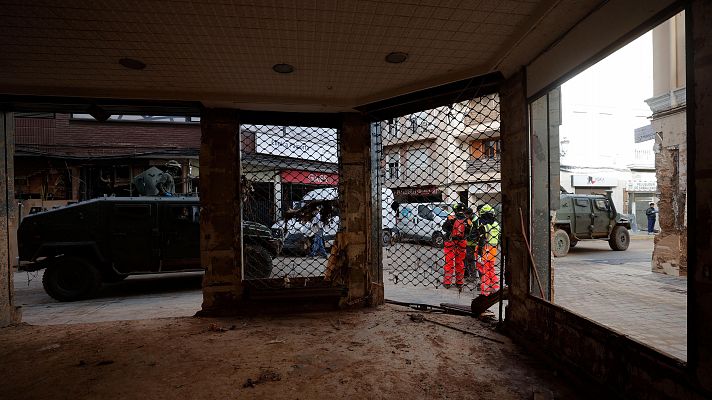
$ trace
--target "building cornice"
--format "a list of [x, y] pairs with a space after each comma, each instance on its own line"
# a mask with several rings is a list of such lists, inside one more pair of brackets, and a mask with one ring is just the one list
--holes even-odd
[[666, 112], [675, 109], [685, 108], [686, 104], [686, 87], [681, 87], [664, 94], [645, 100], [653, 113], [653, 118], [658, 114]]

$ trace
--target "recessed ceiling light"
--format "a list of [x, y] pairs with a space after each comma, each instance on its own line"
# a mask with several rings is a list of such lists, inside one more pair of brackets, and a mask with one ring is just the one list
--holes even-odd
[[391, 52], [385, 57], [385, 61], [389, 63], [397, 64], [402, 63], [406, 61], [408, 57], [408, 54], [403, 52]]
[[131, 69], [138, 70], [142, 70], [146, 68], [146, 64], [141, 61], [135, 59], [129, 58], [122, 58], [119, 60], [119, 64], [126, 68]]
[[275, 64], [272, 68], [275, 72], [283, 74], [286, 74], [294, 72], [294, 68], [292, 65], [288, 64]]

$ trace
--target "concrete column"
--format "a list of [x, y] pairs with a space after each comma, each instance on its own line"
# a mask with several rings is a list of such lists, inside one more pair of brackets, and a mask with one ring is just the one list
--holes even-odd
[[688, 223], [688, 231], [691, 242], [689, 247], [688, 314], [688, 363], [701, 386], [707, 390], [712, 391], [712, 299], [712, 227], [712, 159], [708, 154], [712, 146], [712, 81], [712, 23], [712, 3], [707, 0], [697, 0], [692, 2], [692, 15], [688, 15], [688, 35], [687, 48], [691, 53], [691, 66], [688, 70], [689, 84], [687, 88], [688, 100], [688, 146], [689, 152], [688, 167], [690, 171], [688, 183], [690, 212]]
[[371, 174], [372, 162], [370, 122], [359, 114], [344, 114], [341, 135], [339, 168], [340, 168], [339, 194], [340, 220], [340, 232], [347, 255], [348, 271], [347, 282], [348, 294], [340, 306], [375, 305], [383, 303], [382, 271], [377, 267], [375, 251], [380, 248], [374, 240], [372, 215], [373, 211]]
[[509, 304], [507, 308], [507, 318], [520, 323], [527, 320], [527, 311], [525, 305], [530, 285], [528, 252], [521, 233], [520, 208], [525, 222], [529, 220], [530, 187], [529, 180], [529, 140], [527, 103], [525, 95], [524, 72], [519, 72], [506, 81], [501, 90], [501, 140], [502, 146], [501, 169], [502, 202], [504, 211], [502, 215], [504, 236], [503, 249], [508, 249], [505, 280], [509, 287]]
[[228, 109], [205, 109], [201, 115], [200, 192], [201, 209], [200, 234], [201, 263], [205, 270], [205, 276], [203, 282], [203, 295], [202, 314], [228, 314], [235, 311], [242, 299], [241, 208], [241, 172], [238, 111]]
[[17, 229], [16, 209], [13, 190], [14, 178], [13, 158], [14, 154], [14, 121], [13, 114], [1, 112], [0, 117], [0, 327], [20, 322], [21, 318], [19, 308], [14, 306], [13, 270], [11, 266], [15, 263], [11, 260], [10, 241], [10, 233]]

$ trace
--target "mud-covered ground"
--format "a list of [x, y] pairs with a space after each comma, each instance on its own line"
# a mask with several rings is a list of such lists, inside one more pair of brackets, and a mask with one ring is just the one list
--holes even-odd
[[568, 384], [552, 370], [527, 356], [507, 338], [495, 332], [489, 324], [467, 317], [424, 313], [427, 318], [497, 340], [501, 343], [462, 333], [427, 321], [415, 322], [408, 316], [416, 311], [397, 306], [385, 306], [370, 310], [247, 318], [211, 319], [188, 317], [56, 326], [21, 325], [0, 329], [0, 368], [3, 378], [0, 399], [235, 399], [254, 398], [277, 399], [322, 399], [341, 398], [374, 399], [521, 399], [581, 399], [580, 390]]

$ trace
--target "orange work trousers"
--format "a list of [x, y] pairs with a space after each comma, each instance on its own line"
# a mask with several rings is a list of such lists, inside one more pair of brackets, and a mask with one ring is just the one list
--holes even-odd
[[443, 284], [448, 285], [452, 284], [452, 279], [453, 271], [455, 274], [456, 284], [461, 285], [464, 283], [464, 262], [466, 253], [467, 241], [465, 240], [451, 240], [445, 242], [444, 247], [445, 263]]
[[499, 288], [499, 279], [495, 267], [496, 259], [498, 251], [496, 246], [486, 244], [482, 249], [482, 254], [478, 256], [477, 267], [481, 277], [481, 294], [487, 296], [496, 292]]

